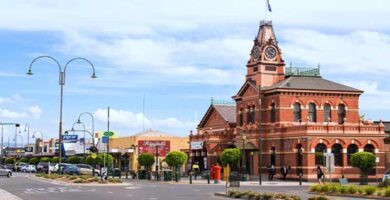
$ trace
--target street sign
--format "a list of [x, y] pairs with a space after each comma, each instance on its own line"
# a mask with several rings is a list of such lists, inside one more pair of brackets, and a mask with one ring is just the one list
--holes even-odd
[[115, 133], [111, 131], [107, 132], [109, 131], [105, 132], [104, 131], [103, 135], [109, 137], [113, 136], [114, 134]]
[[333, 153], [326, 153], [324, 154], [326, 161], [326, 167], [329, 173], [333, 173], [335, 170], [334, 155]]
[[107, 136], [103, 136], [102, 139], [102, 143], [107, 144], [109, 141], [109, 137]]
[[91, 156], [94, 160], [95, 159], [97, 158], [97, 154], [96, 153], [92, 153]]
[[65, 143], [77, 143], [78, 135], [62, 135], [62, 142]]
[[33, 152], [33, 147], [26, 147], [24, 148], [25, 152]]

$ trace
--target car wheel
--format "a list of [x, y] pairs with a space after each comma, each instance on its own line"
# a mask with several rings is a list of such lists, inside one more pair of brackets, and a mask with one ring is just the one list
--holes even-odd
[[10, 178], [11, 176], [11, 172], [8, 172], [7, 177]]

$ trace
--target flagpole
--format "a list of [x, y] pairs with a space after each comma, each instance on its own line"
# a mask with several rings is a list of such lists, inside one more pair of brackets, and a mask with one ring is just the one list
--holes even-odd
[[268, 7], [268, 0], [265, 0], [265, 16], [264, 21], [268, 20], [267, 19]]

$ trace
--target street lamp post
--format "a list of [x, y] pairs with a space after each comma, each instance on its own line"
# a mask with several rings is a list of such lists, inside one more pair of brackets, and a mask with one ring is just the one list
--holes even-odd
[[38, 59], [45, 58], [50, 59], [56, 63], [59, 69], [59, 73], [60, 97], [60, 110], [59, 131], [59, 166], [61, 166], [62, 158], [62, 151], [61, 153], [62, 145], [62, 134], [63, 114], [63, 90], [65, 83], [65, 78], [67, 66], [71, 63], [76, 60], [81, 60], [87, 62], [92, 68], [93, 72], [91, 78], [97, 78], [95, 73], [95, 69], [93, 64], [88, 60], [84, 58], [79, 57], [70, 59], [65, 65], [63, 69], [62, 67], [56, 59], [50, 56], [40, 56], [36, 58], [30, 63], [29, 69], [27, 73], [27, 75], [33, 75], [32, 70], [32, 66]]
[[27, 145], [30, 145], [29, 140], [30, 136], [29, 131], [30, 133], [30, 128], [28, 123], [25, 124], [24, 132], [27, 132], [28, 136], [27, 137]]
[[[85, 146], [85, 139], [86, 141], [85, 134], [86, 133], [85, 124], [83, 122], [79, 121], [77, 122], [75, 122], [72, 127], [72, 130], [70, 131], [76, 132], [75, 128], [74, 130], [74, 125], [77, 124], [81, 124], [83, 127], [84, 128], [80, 131], [82, 131], [84, 135], [82, 136], [84, 137], [83, 140], [83, 152], [84, 164], [85, 162], [86, 157]], [[91, 135], [93, 138], [92, 134]]]
[[93, 133], [92, 138], [93, 146], [95, 146], [95, 140], [94, 133], [95, 135], [94, 126], [94, 118], [93, 114], [92, 114], [89, 112], [83, 112], [85, 113], [81, 113], [79, 116], [77, 123], [80, 123], [78, 124], [82, 123], [80, 119], [83, 115], [89, 115], [91, 117], [92, 123], [91, 125], [92, 129], [92, 135]]
[[244, 132], [241, 133], [243, 146], [242, 165], [242, 172], [244, 178], [246, 175], [246, 151], [245, 147], [246, 133]]
[[[38, 138], [36, 139], [40, 138], [42, 143], [41, 152], [41, 157], [43, 154], [44, 142], [43, 133], [41, 131], [37, 130], [33, 132], [32, 138]], [[37, 133], [41, 134], [40, 135], [40, 137], [36, 136]]]
[[20, 126], [20, 124], [15, 124], [15, 135], [14, 140], [15, 144], [14, 146], [16, 149], [17, 145], [17, 137], [18, 129]]

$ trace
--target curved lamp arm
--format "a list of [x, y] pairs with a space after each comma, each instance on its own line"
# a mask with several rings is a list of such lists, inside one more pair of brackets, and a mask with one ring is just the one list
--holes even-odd
[[32, 67], [35, 62], [40, 59], [45, 58], [52, 60], [56, 63], [59, 69], [60, 74], [62, 71], [60, 63], [54, 58], [50, 56], [40, 56], [32, 60], [32, 62], [30, 64], [29, 69], [27, 73], [27, 75], [33, 75], [32, 71]]
[[66, 70], [69, 64], [76, 60], [82, 60], [88, 63], [92, 68], [92, 73], [91, 78], [95, 79], [96, 78], [97, 78], [95, 71], [95, 67], [94, 66], [90, 61], [86, 59], [81, 57], [76, 57], [78, 58], [74, 58], [68, 61], [65, 65], [63, 75], [63, 84], [65, 84], [65, 78]]

